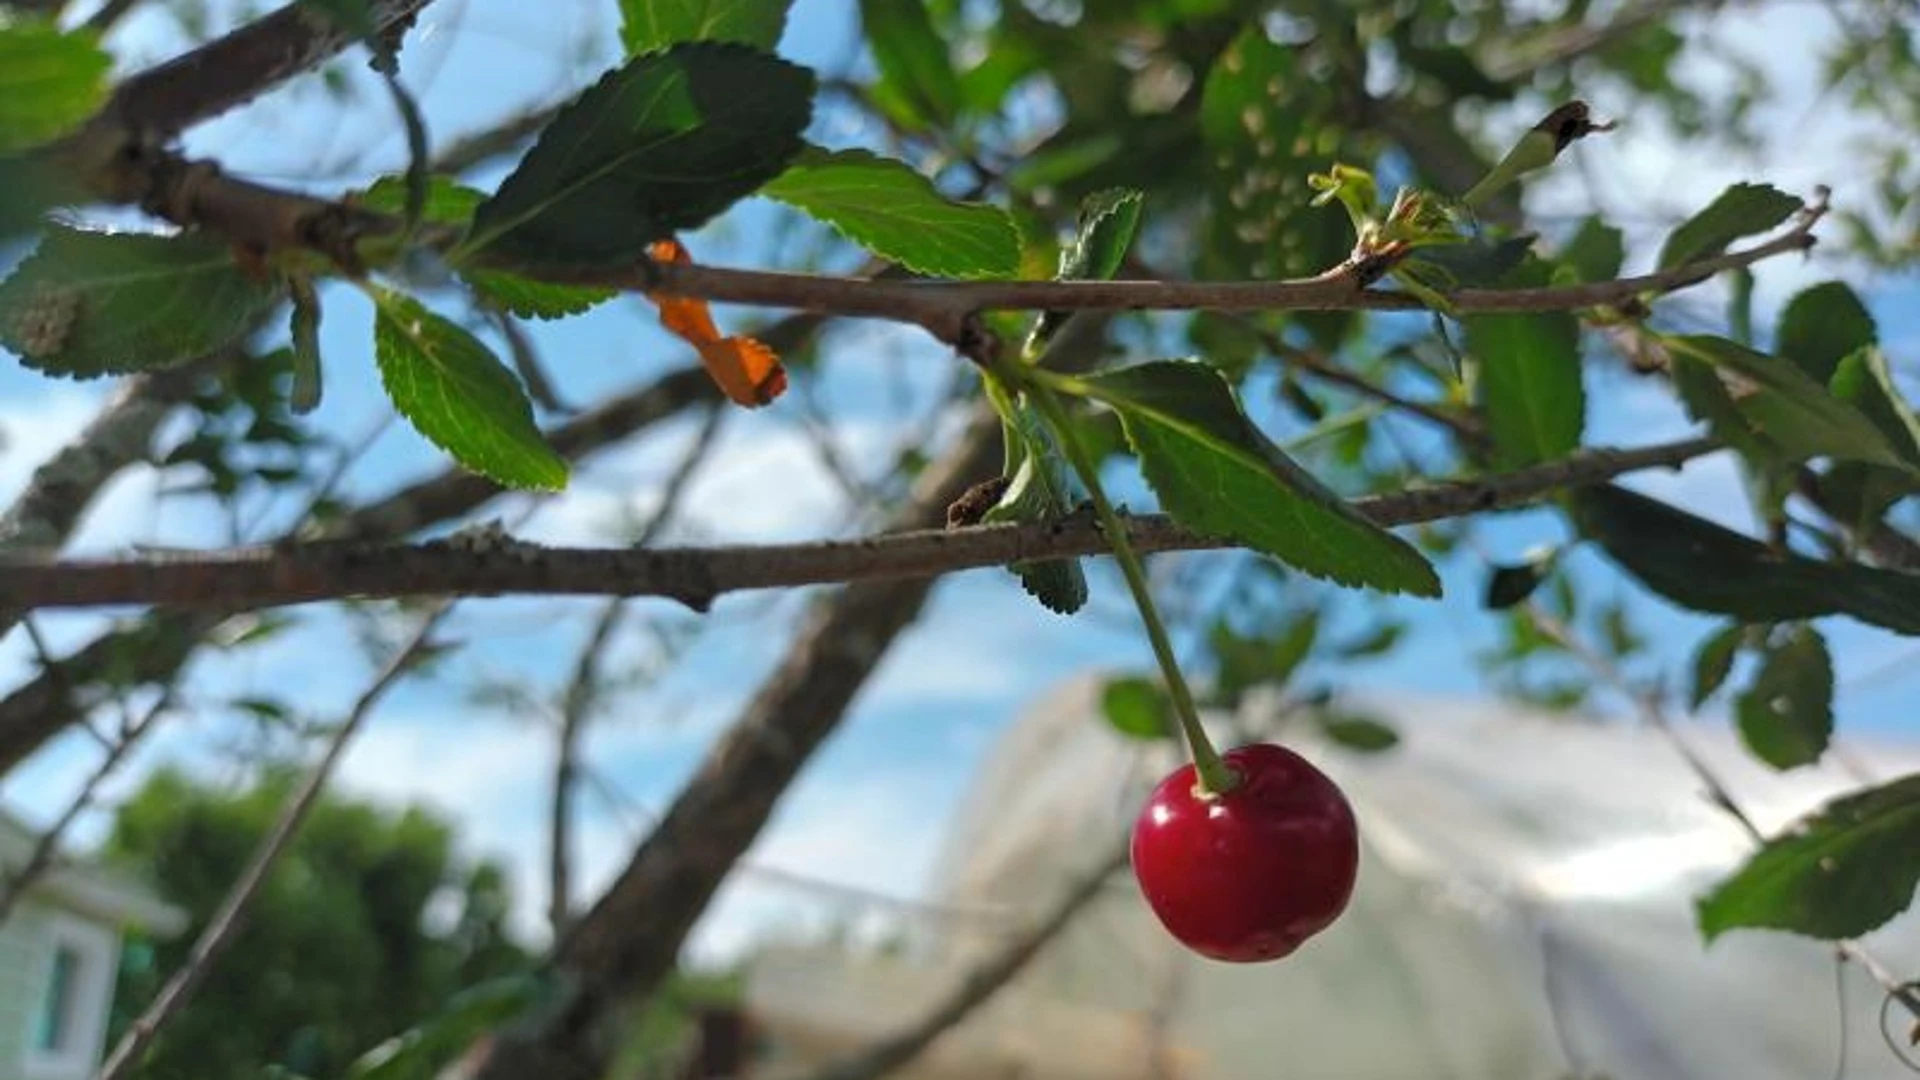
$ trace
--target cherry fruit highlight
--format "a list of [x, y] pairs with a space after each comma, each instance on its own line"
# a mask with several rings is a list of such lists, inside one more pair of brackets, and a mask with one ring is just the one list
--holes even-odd
[[1181, 767], [1158, 784], [1135, 822], [1131, 839], [1132, 869], [1152, 910], [1168, 931], [1190, 949], [1215, 960], [1248, 963], [1284, 958], [1339, 917], [1351, 898], [1358, 867], [1357, 827], [1349, 804], [1335, 782], [1295, 752], [1273, 744], [1254, 744], [1227, 751], [1222, 759], [1238, 780], [1228, 791], [1203, 796], [1195, 792], [1196, 772], [1192, 763]]

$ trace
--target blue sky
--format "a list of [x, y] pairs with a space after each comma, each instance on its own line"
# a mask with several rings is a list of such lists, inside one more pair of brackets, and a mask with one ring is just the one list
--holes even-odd
[[[996, 733], [1046, 687], [1090, 667], [1145, 667], [1148, 659], [1115, 576], [1102, 564], [1092, 612], [1065, 620], [1034, 606], [1003, 571], [974, 571], [949, 578], [783, 806], [752, 860], [904, 897], [920, 889], [947, 813]], [[530, 929], [545, 901], [540, 883], [549, 742], [535, 723], [475, 707], [460, 686], [468, 677], [519, 678], [550, 690], [561, 677], [596, 605], [589, 601], [494, 600], [465, 603], [451, 633], [469, 645], [443, 679], [407, 684], [392, 695], [343, 767], [342, 786], [387, 800], [427, 799], [460, 821], [468, 846], [512, 861]], [[442, 141], [483, 126], [503, 113], [565, 97], [608, 64], [614, 4], [507, 5], [441, 0], [407, 46], [406, 76]], [[626, 695], [591, 740], [595, 765], [640, 807], [661, 808], [779, 655], [805, 596], [758, 594], [723, 599], [683, 662], [656, 684]], [[1815, 61], [1809, 52], [1772, 65], [1790, 100], [1770, 119], [1776, 141], [1763, 159], [1700, 161], [1657, 124], [1626, 117], [1621, 131], [1582, 143], [1579, 163], [1533, 191], [1533, 208], [1547, 215], [1586, 211], [1590, 198], [1576, 171], [1599, 177], [1613, 210], [1633, 201], [1629, 268], [1646, 265], [1662, 231], [1736, 179], [1762, 179], [1796, 192], [1827, 181], [1842, 201], [1856, 178], [1827, 174], [1848, 131], [1802, 128]], [[770, 409], [728, 416], [717, 453], [689, 491], [673, 542], [797, 540], [848, 531], [846, 500], [805, 439], [795, 393]], [[193, 133], [189, 145], [241, 174], [335, 192], [402, 163], [403, 151], [373, 82], [355, 77], [359, 106], [329, 100], [311, 80]], [[370, 666], [341, 618], [302, 608], [300, 630], [258, 650], [202, 661], [193, 687], [200, 713], [175, 724], [143, 751], [117, 791], [163, 760], [223, 770], [219, 749], [241, 730], [219, 701], [266, 690], [320, 718], [356, 695]], [[905, 441], [925, 437], [927, 411], [957, 361], [918, 332], [863, 322], [832, 330], [808, 390], [829, 417], [843, 456], [875, 473]], [[1477, 608], [1481, 570], [1462, 559], [1447, 566], [1445, 601], [1370, 600], [1345, 606], [1348, 630], [1376, 612], [1411, 622], [1409, 644], [1382, 662], [1339, 676], [1360, 689], [1458, 697], [1486, 692], [1470, 654], [1495, 640], [1498, 624]], [[584, 317], [538, 328], [538, 343], [565, 400], [584, 403], [690, 362], [685, 349], [659, 331], [649, 306], [624, 299]], [[540, 508], [524, 532], [537, 540], [615, 543], [620, 516], [646, 513], [695, 426], [691, 417], [579, 470], [569, 494]], [[33, 465], [82, 426], [107, 387], [48, 380], [0, 361], [0, 498], [12, 498]], [[1914, 648], [1887, 635], [1841, 622], [1827, 627], [1839, 664], [1841, 731], [1905, 732]], [[376, 428], [386, 411], [368, 354], [369, 311], [356, 293], [337, 288], [326, 294], [327, 401], [310, 422], [348, 442]], [[222, 544], [226, 528], [203, 502], [157, 498], [151, 472], [117, 482], [88, 521], [74, 549], [102, 553], [132, 543]], [[1690, 430], [1672, 399], [1655, 384], [1594, 370], [1588, 382], [1591, 439], [1620, 446], [1658, 442]], [[827, 917], [834, 908], [748, 873], [738, 876], [699, 934], [701, 950], [728, 952], [774, 916]], [[787, 234], [775, 209], [752, 201], [688, 240], [697, 259], [740, 265], [777, 265], [813, 233]], [[0, 800], [33, 820], [52, 817], [94, 757], [90, 743], [72, 736], [0, 783]], [[1652, 601], [1584, 551], [1570, 565], [1601, 594], [1626, 597], [1669, 671], [1713, 624]], [[845, 0], [797, 0], [781, 52], [826, 71], [843, 71], [852, 56], [853, 5]], [[1739, 526], [1747, 521], [1732, 463], [1723, 455], [1678, 472], [1635, 479], [1635, 486]], [[347, 481], [349, 494], [376, 494], [443, 467], [444, 458], [402, 423], [391, 423]], [[589, 890], [620, 864], [638, 826], [633, 815], [588, 799], [579, 841]], [[1907, 376], [1920, 342], [1913, 281], [1875, 280], [1868, 295], [1882, 335]], [[1801, 4], [1758, 17], [1712, 24], [1731, 47], [1757, 48], [1781, 34], [1817, 35], [1822, 15]], [[1808, 260], [1778, 260], [1760, 271], [1761, 327], [1793, 290], [1842, 271], [1820, 252]], [[1502, 559], [1566, 536], [1552, 514], [1507, 515], [1479, 536]], [[148, 7], [115, 39], [133, 66], [171, 54], [179, 40], [166, 15]], [[56, 645], [83, 641], [102, 624], [99, 615], [47, 614], [40, 625]], [[829, 112], [813, 134], [835, 144], [872, 138], [856, 122]], [[1691, 318], [1719, 319], [1719, 288], [1701, 288], [1680, 301]], [[0, 685], [28, 666], [19, 634], [0, 644]], [[666, 604], [642, 604], [639, 615], [683, 626], [698, 621]], [[1133, 477], [1115, 478], [1127, 501], [1150, 502]], [[1499, 119], [1514, 131], [1532, 121], [1522, 109]], [[721, 319], [737, 326], [748, 313], [722, 308]]]

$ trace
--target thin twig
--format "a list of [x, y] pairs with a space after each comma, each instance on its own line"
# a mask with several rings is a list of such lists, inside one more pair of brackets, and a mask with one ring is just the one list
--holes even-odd
[[[1731, 793], [1730, 789], [1704, 757], [1684, 738], [1672, 722], [1658, 694], [1634, 684], [1612, 660], [1585, 641], [1572, 627], [1540, 606], [1537, 601], [1528, 600], [1523, 608], [1540, 631], [1565, 648], [1601, 681], [1633, 702], [1645, 722], [1667, 740], [1707, 791], [1708, 800], [1734, 820], [1757, 847], [1764, 847], [1769, 839]], [[1920, 988], [1898, 977], [1890, 968], [1855, 940], [1841, 940], [1834, 944], [1840, 954], [1859, 963], [1890, 997], [1920, 1020]]]
[[119, 1041], [97, 1075], [97, 1080], [121, 1080], [135, 1067], [160, 1030], [189, 1000], [245, 925], [253, 901], [271, 871], [311, 811], [347, 746], [381, 698], [405, 673], [430, 642], [431, 635], [452, 606], [445, 601], [425, 616], [409, 639], [399, 647], [354, 704], [329, 741], [318, 762], [285, 803], [272, 829], [261, 841], [244, 873], [236, 880], [192, 948], [186, 961], [170, 978]]
[[1043, 918], [970, 971], [962, 982], [936, 1007], [907, 1028], [861, 1051], [857, 1056], [814, 1073], [810, 1080], [877, 1080], [908, 1064], [926, 1050], [939, 1036], [954, 1027], [1017, 977], [1094, 899], [1101, 895], [1108, 880], [1128, 863], [1129, 847], [1123, 841], [1110, 850], [1091, 871], [1084, 872], [1058, 900]]
[[[617, 598], [605, 602], [573, 666], [573, 673], [562, 693], [549, 827], [549, 922], [556, 939], [562, 936], [570, 919], [572, 795], [579, 768], [579, 742], [601, 691], [601, 665], [624, 615], [627, 601]], [[639, 533], [633, 546], [646, 548], [671, 523], [691, 480], [706, 459], [728, 411], [714, 405], [664, 486], [659, 504]]]
[[0, 880], [0, 927], [4, 926], [16, 905], [28, 889], [53, 866], [64, 837], [73, 824], [94, 802], [101, 786], [124, 761], [128, 753], [173, 705], [173, 695], [170, 689], [163, 694], [141, 717], [125, 727], [61, 814], [37, 839], [28, 858], [23, 864]]
[[[125, 560], [0, 561], [0, 592], [26, 608], [65, 608], [144, 603], [228, 611], [348, 597], [393, 597], [428, 594], [660, 596], [703, 611], [722, 593], [842, 582], [931, 577], [959, 570], [1106, 553], [1110, 546], [1093, 521], [1077, 516], [1051, 522], [904, 532], [854, 539], [784, 545], [630, 549], [548, 547], [514, 540], [481, 543], [457, 538], [410, 545], [322, 542], [199, 553], [157, 553]], [[1358, 499], [1352, 505], [1381, 526], [1406, 525], [1529, 503], [1551, 493], [1644, 469], [1677, 466], [1719, 448], [1712, 439], [1696, 438], [1630, 450], [1596, 449], [1523, 470]], [[1236, 547], [1231, 540], [1194, 533], [1162, 515], [1130, 518], [1128, 539], [1143, 553]]]

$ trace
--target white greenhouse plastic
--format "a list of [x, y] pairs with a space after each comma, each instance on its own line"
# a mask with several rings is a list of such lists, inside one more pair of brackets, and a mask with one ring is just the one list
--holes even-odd
[[[1276, 736], [1312, 758], [1347, 790], [1360, 820], [1365, 850], [1354, 903], [1341, 921], [1285, 961], [1249, 967], [1215, 963], [1186, 954], [1157, 926], [1125, 873], [995, 1001], [945, 1037], [904, 1076], [1065, 1078], [1526, 1079], [1601, 1075], [1617, 1080], [1824, 1078], [1834, 1074], [1842, 1031], [1833, 950], [1786, 934], [1741, 930], [1703, 947], [1692, 921], [1692, 899], [1751, 850], [1741, 830], [1702, 797], [1700, 784], [1662, 734], [1631, 722], [1570, 719], [1488, 701], [1372, 699], [1364, 710], [1393, 722], [1401, 745], [1372, 756], [1326, 744], [1304, 722]], [[815, 946], [766, 949], [749, 966], [748, 1007], [780, 1049], [774, 1076], [840, 1055], [913, 1022], [960, 983], [968, 969], [1044, 908], [1068, 880], [1113, 851], [1150, 784], [1177, 762], [1176, 747], [1124, 741], [1099, 720], [1095, 678], [1062, 686], [1008, 730], [957, 816], [928, 899], [938, 904], [1009, 911], [1005, 924], [951, 920], [890, 959]], [[1686, 725], [1684, 734], [1765, 830], [1774, 831], [1860, 779], [1831, 763], [1775, 774], [1746, 756], [1725, 725]], [[1843, 969], [1848, 1068], [1851, 1080], [1912, 1076], [1880, 1039], [1880, 987], [1854, 964]], [[1865, 942], [1903, 975], [1920, 974], [1920, 920], [1905, 915]], [[1852, 743], [1847, 748], [1878, 779], [1920, 770], [1920, 746]]]

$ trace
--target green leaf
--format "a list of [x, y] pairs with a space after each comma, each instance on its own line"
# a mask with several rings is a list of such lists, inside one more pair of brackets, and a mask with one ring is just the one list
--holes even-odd
[[1615, 485], [1585, 488], [1571, 494], [1573, 517], [1577, 527], [1615, 562], [1653, 591], [1684, 608], [1754, 622], [1789, 622], [1840, 613], [1906, 635], [1920, 635], [1920, 576], [1855, 564], [1828, 563], [1774, 550], [1751, 538]]
[[1909, 464], [1863, 412], [1835, 396], [1789, 361], [1745, 348], [1727, 339], [1708, 335], [1678, 335], [1665, 338], [1679, 365], [1689, 358], [1709, 364], [1722, 373], [1736, 376], [1736, 385], [1729, 388], [1734, 409], [1750, 432], [1795, 460], [1828, 457], [1902, 467]]
[[1465, 320], [1467, 348], [1480, 363], [1479, 394], [1499, 463], [1511, 467], [1531, 465], [1565, 456], [1579, 446], [1585, 419], [1585, 401], [1577, 322], [1567, 313], [1472, 316]]
[[323, 369], [319, 338], [322, 310], [317, 293], [308, 279], [298, 278], [292, 282], [290, 321], [291, 383], [289, 393], [289, 408], [296, 414], [309, 414], [320, 404], [323, 387]]
[[1318, 639], [1322, 616], [1318, 609], [1308, 608], [1293, 615], [1271, 633], [1259, 635], [1242, 635], [1223, 619], [1215, 622], [1209, 631], [1208, 644], [1214, 655], [1216, 668], [1211, 700], [1229, 708], [1237, 706], [1246, 691], [1257, 686], [1284, 687], [1310, 655]]
[[698, 41], [737, 42], [771, 53], [782, 37], [792, 0], [620, 0], [621, 40], [629, 56], [650, 52], [683, 42]]
[[1363, 715], [1333, 713], [1320, 715], [1319, 720], [1320, 731], [1330, 740], [1346, 748], [1365, 753], [1377, 753], [1390, 749], [1399, 744], [1400, 737], [1394, 728], [1375, 718]]
[[259, 280], [236, 265], [231, 249], [209, 234], [193, 233], [171, 236], [84, 231], [57, 226], [0, 287], [0, 343], [20, 356], [26, 366], [55, 375], [90, 377], [164, 368], [202, 357], [243, 337], [286, 292], [280, 279]]
[[785, 172], [761, 189], [760, 194], [788, 204], [829, 225], [872, 252], [921, 274], [956, 278], [1008, 278], [1016, 275], [1020, 261], [1019, 234], [1010, 216], [995, 206], [949, 200], [925, 177], [903, 163], [861, 150], [826, 151], [814, 148], [802, 154]]
[[642, 256], [650, 242], [700, 226], [780, 173], [802, 148], [801, 134], [811, 119], [815, 79], [810, 71], [741, 45], [694, 42], [647, 54], [608, 74], [562, 109], [495, 195], [476, 209], [472, 234], [455, 259], [457, 265], [478, 257], [520, 265], [624, 263]]
[[[479, 296], [493, 306], [521, 318], [554, 319], [582, 313], [616, 296], [617, 290], [547, 283], [503, 271], [471, 267], [460, 270], [460, 276]], [[422, 219], [425, 223], [465, 228], [488, 196], [441, 174], [430, 177]], [[392, 214], [402, 213], [407, 195], [404, 177], [384, 177], [356, 197], [359, 204], [369, 209]]]
[[[1021, 440], [1021, 460], [1001, 500], [982, 517], [985, 522], [1030, 522], [1057, 521], [1074, 509], [1063, 460], [1042, 432], [1031, 426], [1014, 436]], [[1015, 563], [1008, 568], [1019, 576], [1026, 591], [1050, 610], [1060, 614], [1073, 614], [1088, 600], [1088, 585], [1079, 559], [1067, 559]]]
[[1665, 270], [1722, 254], [1732, 242], [1743, 237], [1767, 231], [1785, 221], [1802, 206], [1802, 201], [1765, 184], [1738, 183], [1729, 187], [1706, 208], [1673, 230], [1664, 244], [1658, 262], [1658, 269]]
[[[1087, 196], [1080, 205], [1075, 240], [1061, 251], [1055, 280], [1107, 280], [1117, 273], [1137, 231], [1143, 198], [1139, 191], [1128, 189], [1106, 189]], [[1044, 311], [1036, 322], [1025, 347], [1029, 355], [1036, 355], [1068, 319], [1068, 312]]]
[[1822, 384], [1829, 383], [1841, 358], [1877, 341], [1877, 331], [1873, 318], [1850, 286], [1838, 281], [1828, 281], [1802, 290], [1789, 301], [1779, 318], [1774, 349], [1778, 355], [1791, 361], [1810, 377]]
[[1435, 570], [1415, 548], [1372, 522], [1272, 445], [1247, 418], [1223, 377], [1207, 364], [1191, 361], [1157, 361], [1116, 370], [1085, 380], [1091, 394], [1120, 414], [1123, 428], [1166, 512], [1196, 531], [1231, 538], [1312, 575], [1348, 585], [1436, 598], [1442, 589]]
[[409, 297], [384, 290], [377, 295], [378, 305], [375, 326], [376, 360], [389, 397], [419, 432], [472, 470], [512, 488], [554, 490], [565, 487], [569, 466], [544, 441], [522, 386], [482, 342], [457, 325], [428, 310]]
[[1518, 236], [1491, 242], [1475, 238], [1456, 243], [1442, 244], [1420, 248], [1408, 262], [1422, 263], [1442, 271], [1450, 288], [1492, 287], [1523, 264], [1532, 251], [1534, 237]]
[[1779, 640], [1769, 642], [1763, 653], [1762, 663], [1749, 687], [1736, 700], [1735, 713], [1741, 737], [1752, 754], [1779, 771], [1814, 763], [1824, 754], [1832, 735], [1833, 668], [1823, 636], [1811, 626], [1801, 625], [1788, 630]]
[[1920, 775], [1913, 775], [1839, 798], [1765, 845], [1746, 865], [1697, 902], [1698, 922], [1704, 938], [1710, 942], [1727, 931], [1742, 927], [1784, 930], [1828, 941], [1862, 936], [1880, 927], [1910, 906], [1916, 884], [1920, 882]]
[[1906, 463], [1920, 464], [1920, 419], [1895, 384], [1887, 357], [1878, 347], [1869, 345], [1848, 354], [1839, 361], [1832, 376], [1830, 388], [1835, 398], [1852, 406], [1871, 420]]
[[476, 1040], [542, 1003], [552, 993], [547, 980], [536, 975], [503, 976], [461, 991], [448, 1000], [443, 1010], [418, 1026], [368, 1052], [348, 1067], [344, 1080], [432, 1080]]
[[460, 276], [483, 298], [492, 305], [517, 317], [550, 320], [583, 313], [618, 295], [616, 290], [544, 282], [501, 271], [467, 269]]
[[1408, 627], [1405, 622], [1381, 622], [1373, 631], [1364, 636], [1336, 647], [1334, 651], [1340, 658], [1348, 660], [1361, 660], [1382, 655], [1392, 650], [1407, 633]]
[[1592, 283], [1610, 280], [1618, 276], [1624, 257], [1624, 242], [1621, 230], [1605, 223], [1599, 216], [1588, 216], [1560, 253], [1561, 260], [1574, 269], [1580, 281]]
[[901, 103], [922, 128], [948, 126], [961, 107], [962, 90], [945, 43], [935, 29], [923, 0], [860, 0], [862, 30], [881, 74], [875, 91]]
[[[462, 228], [470, 223], [477, 209], [487, 198], [486, 194], [445, 175], [433, 174], [428, 177], [426, 199], [420, 216], [423, 223]], [[407, 184], [404, 176], [391, 175], [382, 177], [352, 197], [354, 202], [365, 209], [396, 216], [404, 213], [407, 197]]]
[[0, 16], [0, 153], [43, 144], [62, 136], [90, 117], [107, 98], [112, 58], [99, 46], [97, 34], [85, 29], [64, 33], [52, 21], [25, 17], [7, 21]]
[[1695, 652], [1692, 664], [1692, 683], [1689, 693], [1689, 709], [1696, 711], [1715, 694], [1730, 673], [1734, 662], [1746, 639], [1748, 627], [1741, 623], [1732, 623], [1704, 639]]
[[1122, 735], [1135, 739], [1152, 740], [1168, 738], [1175, 731], [1170, 701], [1160, 683], [1144, 677], [1133, 676], [1112, 679], [1107, 682], [1102, 693], [1102, 711], [1110, 726]]

